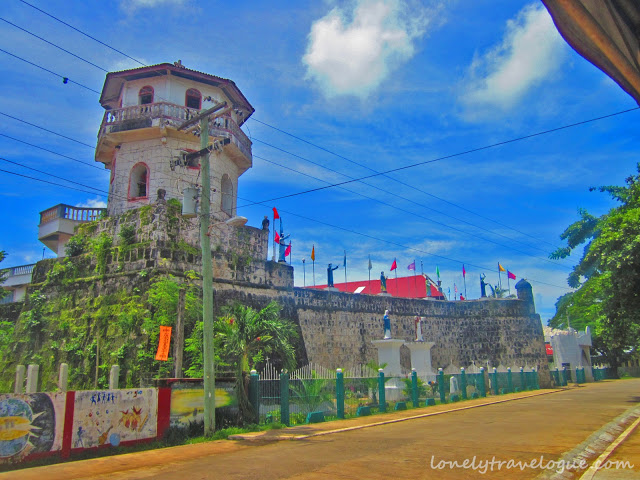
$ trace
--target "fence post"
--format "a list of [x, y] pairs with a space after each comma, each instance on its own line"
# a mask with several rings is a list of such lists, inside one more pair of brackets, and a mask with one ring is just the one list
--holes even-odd
[[486, 397], [486, 389], [484, 375], [484, 367], [480, 367], [480, 374], [479, 372], [480, 377], [479, 388], [481, 397]]
[[283, 371], [280, 375], [280, 403], [281, 423], [285, 424], [286, 426], [290, 426], [289, 409], [289, 374]]
[[260, 403], [259, 380], [259, 376], [254, 368], [250, 373], [249, 390], [249, 401], [252, 406], [255, 413], [255, 420], [258, 425], [260, 422]]
[[386, 403], [385, 386], [385, 382], [384, 373], [383, 369], [379, 369], [378, 387], [379, 393], [378, 392], [379, 404], [379, 412], [386, 412]]
[[494, 394], [496, 397], [499, 393], [498, 376], [496, 367], [493, 367], [493, 372], [492, 377], [493, 375], [492, 383]]
[[419, 406], [418, 383], [417, 380], [417, 373], [415, 369], [416, 368], [412, 368], [411, 377], [412, 393], [412, 397], [413, 407], [416, 408]]
[[119, 385], [119, 379], [120, 369], [119, 365], [112, 365], [110, 370], [109, 383], [109, 389], [118, 389]]
[[23, 393], [24, 389], [25, 375], [26, 371], [26, 367], [23, 365], [18, 365], [16, 368], [16, 372], [14, 389], [14, 393], [19, 394]]
[[512, 372], [510, 367], [508, 367], [507, 370], [507, 388], [509, 393], [513, 393], [514, 391], [513, 387]]
[[438, 373], [438, 383], [440, 399], [441, 403], [444, 404], [446, 403], [445, 391], [444, 378], [444, 373], [442, 368], [439, 368]]
[[461, 398], [464, 400], [468, 399], [467, 398], [467, 384], [465, 368], [461, 366], [461, 379], [460, 383], [461, 393]]
[[336, 371], [336, 397], [337, 417], [341, 419], [345, 418], [344, 408], [345, 408], [344, 380], [343, 371], [339, 367]]
[[524, 371], [524, 367], [520, 367], [520, 378], [522, 392], [527, 390], [527, 384], [525, 375]]
[[562, 384], [563, 386], [567, 386], [568, 385], [567, 376], [566, 367], [563, 367], [562, 374]]
[[532, 367], [532, 374], [534, 386], [534, 389], [538, 390], [540, 389], [539, 382], [539, 369], [537, 369], [534, 367]]
[[68, 364], [64, 363], [61, 363], [59, 369], [59, 373], [58, 386], [61, 392], [65, 392], [67, 391], [68, 381]]
[[26, 389], [25, 393], [37, 393], [39, 370], [39, 365], [33, 364], [28, 365], [27, 374]]

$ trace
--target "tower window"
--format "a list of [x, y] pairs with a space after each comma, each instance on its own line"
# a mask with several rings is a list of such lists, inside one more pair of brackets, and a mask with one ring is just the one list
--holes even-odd
[[139, 104], [141, 105], [153, 103], [154, 97], [154, 89], [150, 86], [145, 86], [140, 89], [138, 96], [139, 96]]
[[137, 163], [132, 169], [130, 174], [129, 189], [129, 195], [128, 193], [129, 200], [133, 200], [148, 197], [148, 181], [149, 183], [148, 167], [143, 163]]
[[185, 104], [187, 108], [201, 109], [201, 105], [202, 97], [201, 92], [196, 89], [191, 88], [186, 91], [185, 100]]
[[221, 191], [222, 195], [221, 204], [221, 210], [231, 216], [233, 211], [233, 186], [229, 177], [226, 173], [222, 178], [221, 185]]

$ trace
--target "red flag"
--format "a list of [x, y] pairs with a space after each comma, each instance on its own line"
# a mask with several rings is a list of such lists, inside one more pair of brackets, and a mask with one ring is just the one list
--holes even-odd
[[278, 219], [280, 218], [277, 210], [274, 206], [273, 208], [273, 212], [274, 220]]
[[391, 266], [390, 271], [392, 271], [396, 269], [397, 267], [396, 259], [395, 258]]
[[464, 265], [464, 263], [462, 269], [463, 278], [466, 278], [466, 271]]
[[314, 263], [315, 260], [315, 245], [312, 246], [311, 258]]
[[513, 272], [507, 271], [508, 277], [510, 279], [515, 280], [516, 278], [515, 274], [511, 273]]
[[284, 256], [286, 257], [286, 256], [290, 255], [291, 251], [291, 244], [290, 244], [286, 247]]
[[278, 232], [275, 232], [275, 242], [278, 243], [280, 242], [280, 238]]

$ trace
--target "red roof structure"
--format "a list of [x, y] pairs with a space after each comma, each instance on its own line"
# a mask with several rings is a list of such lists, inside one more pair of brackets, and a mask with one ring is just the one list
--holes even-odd
[[[440, 300], [446, 300], [444, 294], [438, 290], [433, 281], [425, 275], [412, 276], [387, 279], [387, 293], [394, 297], [415, 298], [432, 298]], [[344, 283], [335, 283], [334, 287], [342, 292], [375, 295], [381, 293], [381, 285], [379, 277], [378, 279], [355, 281]], [[310, 286], [306, 288], [325, 289], [327, 285]], [[429, 286], [429, 296], [427, 293], [427, 283]]]

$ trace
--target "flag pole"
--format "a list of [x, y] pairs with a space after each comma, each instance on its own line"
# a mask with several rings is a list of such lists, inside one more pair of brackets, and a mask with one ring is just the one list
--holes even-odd
[[501, 271], [500, 267], [500, 263], [498, 261], [498, 265], [499, 281], [499, 285], [500, 289], [502, 289], [501, 284], [501, 274], [500, 276]]
[[508, 283], [508, 290], [510, 296], [510, 286], [509, 271], [507, 271], [508, 281], [507, 279]]
[[344, 264], [345, 282], [345, 290], [346, 292], [347, 275], [347, 271], [346, 254], [346, 250], [344, 250]]
[[368, 266], [369, 278], [369, 294], [371, 294], [371, 265], [370, 254], [369, 256], [369, 262]]
[[303, 257], [302, 261], [303, 267], [303, 287], [307, 288], [306, 287], [306, 273], [305, 260]]
[[275, 215], [275, 211], [274, 209], [273, 215], [274, 219], [273, 220], [273, 228], [274, 232], [273, 239], [273, 249], [272, 253], [273, 253], [272, 257], [272, 261], [276, 261], [276, 246], [275, 235], [277, 227], [276, 228], [275, 219], [276, 221]]

